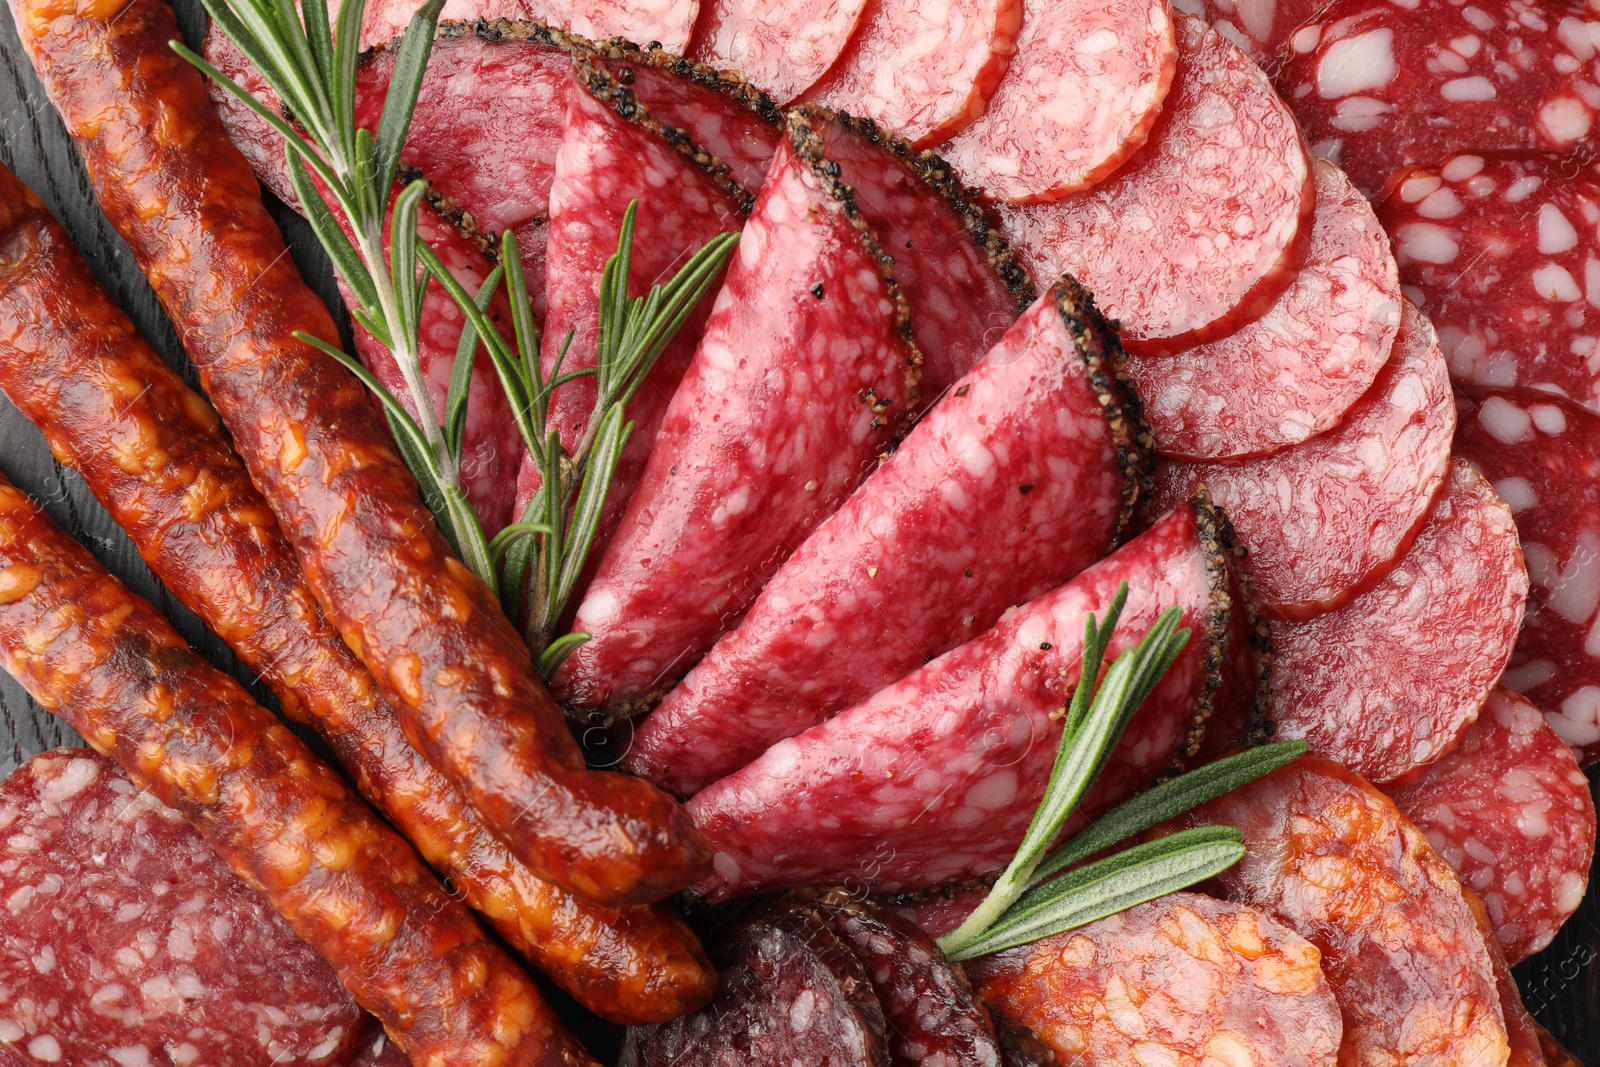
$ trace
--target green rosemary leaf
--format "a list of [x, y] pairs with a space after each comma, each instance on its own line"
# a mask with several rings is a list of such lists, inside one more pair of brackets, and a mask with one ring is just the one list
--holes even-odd
[[1234, 827], [1216, 826], [1188, 830], [1141, 845], [1072, 871], [1028, 893], [981, 936], [948, 952], [953, 960], [962, 961], [1025, 944], [1075, 928], [1204, 881], [1233, 865], [1245, 854], [1241, 834]]
[[542, 677], [547, 680], [551, 679], [560, 666], [576, 648], [590, 639], [591, 635], [583, 632], [571, 632], [553, 641], [537, 659], [536, 668]]
[[426, 191], [425, 183], [418, 179], [405, 187], [396, 198], [391, 216], [389, 255], [392, 285], [395, 296], [395, 322], [392, 327], [396, 335], [409, 338], [417, 335], [420, 322], [420, 301], [416, 283], [418, 264], [417, 216], [420, 203]]
[[[452, 455], [459, 457], [462, 448], [472, 375], [476, 362], [476, 351], [478, 347], [478, 333], [472, 319], [466, 319], [452, 366], [452, 372], [446, 401], [445, 433]], [[484, 281], [474, 299], [474, 304], [481, 312], [486, 313], [502, 278], [502, 268], [497, 266]]]
[[[504, 613], [515, 623], [522, 615], [521, 603], [530, 570], [539, 546], [538, 537], [514, 538], [507, 546], [499, 571], [499, 596]], [[547, 524], [536, 521], [535, 517], [543, 513], [541, 495], [536, 493], [525, 508], [522, 519], [516, 526], [539, 527], [541, 531], [551, 529]]]
[[[286, 157], [291, 180], [307, 220], [340, 276], [350, 288], [361, 309], [375, 309], [379, 306], [376, 286], [366, 264], [314, 184], [302, 160], [301, 153], [291, 146], [286, 146]], [[381, 338], [386, 338], [388, 331], [381, 328], [372, 332]], [[341, 209], [349, 214], [351, 205], [341, 204]]]
[[[245, 25], [224, 0], [202, 0], [203, 6], [224, 33], [269, 82], [275, 85], [284, 80], [266, 47]], [[287, 128], [280, 116], [263, 106], [230, 79], [185, 46], [182, 41], [168, 41], [170, 46], [192, 64], [198, 67], [209, 77], [228, 88], [257, 111], [275, 120], [277, 125]]]
[[[301, 12], [291, 0], [241, 0], [247, 8], [259, 3], [266, 8], [265, 15], [274, 25], [276, 32], [274, 43], [284, 51], [284, 58], [280, 60], [280, 68], [293, 74], [304, 88], [305, 104], [295, 112], [298, 117], [302, 111], [316, 116], [331, 128], [333, 117], [332, 106], [323, 69], [310, 38], [313, 32], [305, 26]], [[326, 37], [328, 24], [324, 10], [321, 33]]]
[[444, 0], [429, 0], [410, 18], [396, 57], [375, 139], [373, 186], [379, 196], [386, 199], [398, 169], [400, 156], [411, 121], [433, 43], [435, 31]]
[[1304, 754], [1309, 747], [1302, 740], [1267, 744], [1229, 756], [1163, 782], [1117, 806], [1063, 844], [1039, 864], [1030, 881], [1030, 888], [1046, 881], [1059, 872], [1129, 838], [1274, 771]]
[[628, 404], [661, 354], [721, 274], [739, 240], [738, 233], [723, 233], [706, 243], [665, 287], [655, 287], [645, 309], [634, 318], [639, 325], [636, 336], [630, 338], [625, 362], [621, 369], [621, 390], [613, 400]]
[[[521, 356], [521, 372], [523, 376], [525, 395], [532, 396], [538, 392], [542, 384], [540, 378], [540, 352], [541, 334], [533, 315], [531, 302], [518, 242], [509, 227], [502, 237], [501, 267], [505, 275], [517, 350]], [[544, 416], [540, 415], [536, 421], [542, 424]]]
[[345, 158], [354, 158], [355, 106], [355, 95], [353, 88], [356, 83], [360, 49], [360, 29], [364, 18], [365, 0], [341, 0], [335, 32], [335, 84], [341, 90], [334, 94], [336, 127], [343, 140], [340, 149]]
[[301, 8], [307, 43], [323, 84], [337, 84], [336, 60], [328, 8], [326, 0], [302, 0]]
[[489, 544], [491, 554], [497, 565], [502, 562], [509, 551], [522, 540], [537, 535], [544, 535], [552, 532], [552, 528], [543, 523], [531, 522], [518, 522], [505, 527], [492, 538]]
[[624, 423], [623, 406], [614, 404], [603, 417], [580, 484], [566, 541], [568, 547], [555, 581], [551, 586], [547, 611], [550, 619], [557, 619], [563, 614], [598, 530], [609, 487], [624, 448], [633, 428], [633, 423]]

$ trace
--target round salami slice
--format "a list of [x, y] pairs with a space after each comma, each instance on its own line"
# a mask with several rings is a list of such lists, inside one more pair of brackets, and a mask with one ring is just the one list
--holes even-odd
[[1572, 154], [1593, 153], [1600, 145], [1594, 124], [1600, 105], [1592, 81], [1600, 22], [1583, 0], [1479, 0], [1473, 3], [1416, 5], [1405, 0], [1334, 0], [1289, 36], [1287, 60], [1275, 80], [1320, 155], [1342, 166], [1363, 193], [1375, 194], [1395, 170], [1412, 163], [1433, 163], [1455, 151], [1546, 149]]
[[343, 989], [330, 966], [292, 932], [263, 899], [237, 878], [181, 816], [138, 788], [111, 762], [88, 750], [64, 749], [35, 756], [0, 784], [0, 911], [0, 1043], [21, 1051], [29, 1062], [105, 1067], [154, 1063], [252, 1067], [265, 1063], [341, 1064], [369, 1034], [372, 1022]]
[[1306, 620], [1280, 622], [1273, 627], [1274, 670], [1271, 712], [1279, 739], [1306, 739], [1315, 754], [1335, 760], [1373, 781], [1387, 781], [1441, 757], [1471, 724], [1512, 654], [1529, 585], [1510, 512], [1483, 478], [1466, 463], [1457, 462], [1414, 544], [1381, 582], [1339, 609]]
[[1600, 412], [1600, 193], [1600, 171], [1554, 155], [1459, 154], [1438, 165], [1408, 169], [1395, 180], [1378, 206], [1379, 217], [1393, 238], [1402, 280], [1434, 321], [1456, 385], [1467, 392], [1516, 387], [1560, 394]]
[[661, 1025], [630, 1029], [624, 1046], [620, 1067], [723, 1067], [730, 1064], [802, 1064], [813, 1067], [891, 1067], [885, 1016], [862, 960], [809, 908], [787, 899], [763, 905], [741, 918], [711, 950], [721, 974], [714, 1000], [701, 1010]]
[[1335, 166], [1316, 160], [1317, 206], [1307, 259], [1299, 274], [1263, 317], [1228, 336], [1167, 357], [1141, 357], [1130, 360], [1126, 371], [1136, 384], [1161, 454], [1186, 459], [1219, 459], [1261, 454], [1292, 445], [1332, 428], [1366, 391], [1389, 358], [1400, 317], [1400, 290], [1389, 242], [1368, 204]]
[[1282, 65], [1289, 37], [1296, 28], [1327, 4], [1329, 0], [1175, 0], [1173, 7], [1202, 18], [1237, 44], [1270, 73]]
[[825, 76], [805, 93], [806, 99], [873, 120], [921, 147], [938, 144], [981, 117], [1003, 79], [1023, 25], [1024, 0], [966, 0], [934, 5], [911, 0], [869, 0], [859, 25], [842, 55]]
[[[1138, 352], [1173, 352], [1231, 332], [1262, 315], [1297, 274], [1312, 226], [1314, 184], [1308, 155], [1295, 119], [1261, 71], [1238, 47], [1195, 17], [1174, 14], [1179, 70], [1147, 144], [1114, 174], [1091, 189], [1047, 204], [1002, 205], [1001, 218], [1026, 265], [1042, 278], [1069, 272], [1094, 292], [1108, 314], [1120, 320], [1126, 345]], [[1037, 97], [1025, 104], [1030, 121], [1039, 108]]]
[[[688, 44], [700, 5], [694, 0], [447, 0], [440, 14], [441, 21], [475, 22], [508, 19], [531, 20], [580, 34], [595, 41], [618, 37], [644, 45], [656, 42], [669, 51], [681, 53]], [[411, 17], [422, 4], [422, 0], [374, 0], [366, 7], [362, 28], [362, 47], [369, 47], [401, 36]]]
[[869, 0], [824, 0], [810, 5], [789, 0], [709, 0], [702, 4], [688, 52], [690, 58], [722, 68], [741, 71], [781, 103], [792, 102], [817, 82], [840, 57], [863, 15]]
[[1389, 361], [1365, 396], [1352, 407], [1338, 427], [1285, 450], [1254, 459], [1197, 463], [1172, 462], [1157, 468], [1155, 499], [1168, 508], [1203, 483], [1232, 520], [1241, 545], [1249, 551], [1257, 601], [1266, 613], [1280, 618], [1308, 618], [1349, 601], [1363, 584], [1378, 579], [1413, 539], [1447, 470], [1456, 413], [1444, 361], [1427, 320], [1407, 304]]
[[1338, 1056], [1342, 1027], [1338, 1003], [1322, 971], [1319, 949], [1278, 921], [1247, 906], [1180, 891], [1082, 927], [965, 964], [982, 997], [999, 1012], [1024, 1024], [1049, 1046], [1061, 1063], [1141, 1063], [1154, 1045], [1167, 1063], [1246, 1063], [1261, 1067], [1332, 1067]]
[[1463, 1064], [1504, 1064], [1508, 1044], [1493, 962], [1478, 921], [1455, 873], [1393, 803], [1351, 771], [1309, 755], [1176, 821], [1169, 828], [1221, 824], [1241, 830], [1247, 854], [1215, 881], [1230, 899], [1267, 911], [1317, 947], [1344, 1021], [1339, 1060], [1343, 1064], [1409, 1064], [1418, 1067], [1458, 1067]]
[[1548, 945], [1563, 922], [1577, 909], [1586, 889], [1596, 838], [1596, 812], [1587, 781], [1568, 747], [1527, 700], [1504, 689], [1493, 692], [1476, 722], [1466, 728], [1453, 751], [1386, 788], [1391, 797], [1485, 903], [1495, 936], [1513, 964]]
[[1090, 186], [1108, 176], [1144, 144], [1172, 86], [1178, 61], [1172, 16], [1165, 0], [1024, 0], [1022, 28], [1010, 66], [983, 115], [940, 148], [967, 180], [983, 187], [990, 196], [1017, 203], [1051, 200]]
[[1582, 764], [1600, 758], [1600, 613], [1600, 437], [1600, 416], [1555, 397], [1501, 392], [1463, 402], [1455, 453], [1481, 470], [1510, 507], [1519, 531], [1531, 586], [1526, 619], [1503, 684], [1523, 694], [1544, 711], [1552, 727], [1577, 751]]

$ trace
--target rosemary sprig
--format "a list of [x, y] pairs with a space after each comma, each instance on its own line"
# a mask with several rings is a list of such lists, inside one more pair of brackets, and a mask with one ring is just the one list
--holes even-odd
[[1084, 861], [1162, 822], [1286, 764], [1307, 749], [1303, 742], [1274, 743], [1239, 753], [1163, 783], [1114, 808], [1051, 853], [1046, 851], [1105, 765], [1130, 720], [1187, 644], [1190, 631], [1178, 628], [1180, 609], [1168, 609], [1135, 648], [1121, 654], [1097, 683], [1111, 637], [1126, 602], [1128, 587], [1124, 582], [1107, 608], [1103, 625], [1091, 614], [1086, 623], [1080, 682], [1067, 709], [1061, 741], [1046, 792], [1013, 859], [981, 905], [956, 929], [938, 940], [952, 960], [964, 960], [1023, 944], [1088, 923], [1207, 879], [1235, 863], [1244, 854], [1239, 832], [1231, 827], [1202, 827], [1143, 843], [1089, 864]]

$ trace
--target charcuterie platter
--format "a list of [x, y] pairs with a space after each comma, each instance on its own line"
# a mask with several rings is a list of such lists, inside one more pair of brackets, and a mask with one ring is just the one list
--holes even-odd
[[1313, 0], [961, 0], [934, 8], [902, 1], [626, 0], [585, 5], [494, 0], [10, 0], [0, 108], [0, 695], [10, 742], [0, 812], [0, 1065], [314, 1065], [1091, 1064], [1590, 1067], [1600, 1039], [1593, 763], [1600, 758], [1600, 131], [1600, 19], [1568, 0], [1504, 0], [1463, 8]]

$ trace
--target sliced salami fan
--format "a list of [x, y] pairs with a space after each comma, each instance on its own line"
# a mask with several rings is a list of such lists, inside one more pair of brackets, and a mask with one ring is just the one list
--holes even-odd
[[1165, 0], [1025, 0], [1022, 29], [1006, 74], [981, 118], [954, 136], [941, 150], [968, 180], [983, 187], [991, 197], [1018, 203], [1052, 200], [1090, 186], [1108, 176], [1144, 144], [1171, 88], [1179, 61], [1172, 16]]
[[793, 101], [819, 80], [840, 57], [860, 21], [868, 0], [825, 0], [817, 4], [804, 5], [785, 0], [707, 0], [702, 5], [688, 53], [689, 58], [722, 68], [742, 71], [781, 103]]
[[1024, 0], [965, 0], [939, 5], [922, 4], [914, 0], [869, 0], [860, 21], [846, 48], [824, 77], [805, 93], [805, 99], [871, 119], [922, 147], [942, 142], [980, 117], [1002, 81], [1023, 25]]
[[777, 741], [800, 733], [992, 626], [1004, 610], [1047, 592], [1106, 556], [1148, 486], [1147, 436], [1115, 375], [1116, 337], [1080, 286], [1065, 280], [1039, 301], [974, 370], [921, 421], [892, 457], [780, 567], [738, 627], [726, 635], [642, 725], [624, 765], [678, 795], [690, 795], [750, 762]]
[[1388, 793], [1485, 903], [1494, 934], [1511, 962], [1519, 962], [1546, 946], [1583, 899], [1595, 846], [1596, 814], [1588, 783], [1567, 746], [1544, 721], [1539, 710], [1515, 693], [1497, 689], [1450, 753], [1387, 788]]
[[1292, 447], [1257, 459], [1202, 463], [1168, 463], [1158, 469], [1155, 500], [1168, 508], [1202, 483], [1231, 518], [1241, 543], [1251, 554], [1251, 574], [1259, 604], [1274, 617], [1305, 618], [1335, 608], [1385, 572], [1415, 535], [1447, 470], [1455, 411], [1444, 361], [1427, 320], [1407, 303], [1389, 363], [1337, 428]]
[[1554, 397], [1496, 392], [1463, 404], [1456, 440], [1456, 454], [1481, 470], [1510, 507], [1517, 524], [1531, 585], [1526, 619], [1503, 684], [1524, 694], [1545, 712], [1550, 723], [1586, 764], [1600, 757], [1600, 609], [1600, 485], [1600, 416]]
[[[1002, 219], [1025, 264], [1041, 277], [1070, 272], [1094, 292], [1108, 314], [1120, 320], [1127, 347], [1139, 352], [1172, 352], [1229, 333], [1263, 315], [1297, 273], [1312, 226], [1314, 186], [1309, 159], [1296, 121], [1259, 68], [1238, 47], [1194, 17], [1174, 13], [1180, 68], [1147, 145], [1116, 173], [1089, 190], [1046, 204], [1003, 206]], [[1025, 105], [1031, 115], [1039, 102], [1031, 98]], [[949, 146], [959, 169], [964, 157]]]
[[1170, 513], [1145, 533], [1069, 583], [1004, 616], [995, 627], [827, 722], [775, 745], [750, 765], [699, 793], [689, 804], [690, 816], [716, 849], [715, 876], [697, 890], [712, 899], [795, 886], [844, 883], [886, 892], [927, 887], [1000, 869], [1011, 858], [1044, 792], [1061, 735], [1060, 713], [1077, 682], [1085, 620], [1091, 611], [1100, 617], [1124, 580], [1131, 590], [1108, 657], [1133, 644], [1168, 607], [1179, 606], [1194, 638], [1137, 714], [1078, 813], [1083, 820], [1130, 795], [1172, 765], [1207, 714], [1228, 635], [1227, 557], [1219, 515], [1200, 501]]
[[1507, 1038], [1492, 959], [1473, 911], [1454, 872], [1392, 802], [1351, 771], [1316, 757], [1304, 757], [1249, 786], [1210, 802], [1171, 826], [1232, 825], [1243, 833], [1245, 857], [1215, 880], [1230, 898], [1270, 913], [1317, 947], [1343, 1017], [1340, 1064], [1497, 1064], [1507, 1060]]
[[1578, 155], [1600, 148], [1594, 125], [1598, 105], [1590, 72], [1600, 37], [1600, 21], [1581, 0], [1485, 0], [1473, 3], [1418, 6], [1383, 0], [1334, 0], [1290, 36], [1286, 62], [1275, 80], [1320, 155], [1342, 166], [1363, 193], [1375, 194], [1395, 170], [1413, 163], [1429, 164], [1457, 151], [1545, 149]]
[[1456, 385], [1467, 392], [1516, 387], [1559, 394], [1600, 412], [1600, 171], [1549, 154], [1460, 154], [1434, 166], [1412, 168], [1397, 178], [1378, 206], [1379, 216], [1394, 239], [1402, 279], [1434, 321]]
[[593, 635], [568, 658], [554, 680], [558, 696], [578, 708], [624, 710], [647, 706], [701, 657], [738, 618], [789, 553], [869, 475], [913, 395], [917, 361], [903, 300], [885, 258], [810, 128], [796, 116], [749, 220], [693, 361], [669, 407], [640, 484], [577, 612], [575, 630]]
[[[721, 233], [739, 231], [753, 198], [702, 150], [655, 120], [633, 94], [579, 54], [567, 96], [567, 120], [551, 193], [545, 280], [546, 308], [541, 355], [547, 377], [596, 367], [601, 280], [606, 262], [615, 252], [629, 203], [638, 201], [632, 249], [630, 295], [643, 298], [652, 285], [663, 285], [703, 246]], [[669, 403], [683, 377], [710, 312], [711, 300], [704, 300], [688, 317], [626, 407], [633, 428], [614, 472], [592, 551], [601, 554], [640, 478]], [[598, 386], [593, 376], [567, 381], [550, 398], [549, 418], [570, 453], [583, 441], [595, 408]], [[516, 514], [522, 516], [541, 480], [537, 463], [527, 454], [519, 480]]]
[[[657, 43], [671, 51], [681, 53], [688, 44], [699, 7], [696, 0], [544, 0], [447, 0], [440, 15], [442, 21], [534, 20], [597, 40], [619, 37], [642, 44]], [[422, 6], [421, 0], [372, 0], [364, 13], [361, 44], [365, 48], [400, 37], [416, 10]]]
[[710, 949], [720, 972], [717, 994], [707, 1007], [662, 1025], [630, 1029], [621, 1058], [621, 1067], [723, 1067], [732, 1063], [816, 1065], [820, 1067], [891, 1067], [884, 1012], [862, 960], [809, 908], [787, 899], [766, 904], [745, 915]]
[[1173, 7], [1204, 19], [1244, 50], [1271, 74], [1281, 65], [1292, 32], [1326, 5], [1329, 0], [1176, 0]]
[[1456, 463], [1416, 541], [1381, 582], [1339, 609], [1306, 620], [1275, 623], [1272, 708], [1278, 738], [1305, 739], [1315, 754], [1334, 760], [1375, 781], [1387, 781], [1434, 760], [1454, 746], [1476, 716], [1512, 654], [1529, 586], [1510, 512], [1486, 481], [1465, 463]]
[[1400, 317], [1400, 290], [1389, 242], [1367, 202], [1336, 167], [1319, 160], [1315, 162], [1317, 208], [1305, 266], [1264, 316], [1233, 334], [1174, 355], [1133, 358], [1127, 366], [1149, 418], [1160, 453], [1186, 459], [1224, 459], [1265, 453], [1299, 443], [1334, 426], [1366, 391], [1389, 358]]
[[373, 1023], [346, 994], [330, 966], [294, 934], [262, 898], [237, 878], [181, 816], [138, 788], [111, 762], [87, 749], [64, 749], [33, 757], [0, 784], [0, 899], [6, 902], [0, 942], [0, 1047], [10, 1045], [32, 1063], [63, 1063], [91, 1067], [151, 1063], [252, 1067], [264, 1063], [340, 1064], [349, 1060]]
[[1278, 921], [1247, 906], [1180, 891], [1085, 926], [965, 964], [981, 995], [999, 1012], [1022, 1023], [1047, 1044], [1061, 1063], [1123, 1064], [1141, 1062], [1153, 1044], [1168, 1063], [1246, 1063], [1261, 1067], [1331, 1067], [1337, 1060], [1342, 1029], [1339, 1007], [1323, 973], [1319, 949]]

